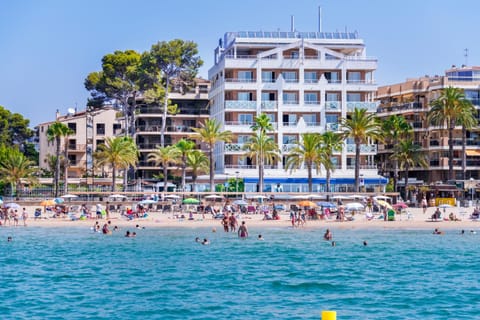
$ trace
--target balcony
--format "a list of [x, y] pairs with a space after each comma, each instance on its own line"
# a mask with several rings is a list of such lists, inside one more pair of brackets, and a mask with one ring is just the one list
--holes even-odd
[[341, 102], [339, 101], [327, 101], [325, 104], [325, 110], [328, 111], [333, 111], [340, 112], [341, 110]]
[[[377, 151], [377, 145], [375, 144], [361, 144], [360, 147], [360, 153], [376, 153]], [[347, 144], [346, 147], [347, 153], [355, 153], [356, 145], [354, 144]]]
[[299, 105], [299, 101], [297, 100], [285, 100], [284, 102], [283, 100], [283, 105]]
[[419, 110], [423, 109], [423, 104], [420, 102], [413, 102], [411, 103], [401, 103], [397, 104], [393, 103], [388, 103], [392, 105], [390, 106], [385, 106], [379, 107], [377, 111], [380, 113], [388, 113], [392, 112], [397, 113], [395, 114], [400, 113], [404, 111]]
[[339, 131], [339, 123], [326, 123], [326, 131]]
[[305, 101], [304, 104], [307, 105], [316, 106], [320, 105], [320, 101]]
[[281, 149], [282, 153], [287, 153], [289, 152], [293, 149], [299, 145], [297, 144], [283, 144]]
[[277, 109], [278, 105], [277, 106], [277, 101], [272, 100], [270, 101], [262, 101], [261, 104], [261, 109], [264, 110], [273, 110]]
[[243, 110], [247, 109], [250, 110], [256, 110], [257, 106], [257, 102], [255, 101], [232, 100], [226, 100], [225, 103], [225, 109], [228, 110], [234, 110], [238, 109]]
[[321, 123], [319, 122], [310, 122], [306, 121], [305, 123], [307, 127], [320, 127], [321, 125]]
[[356, 109], [367, 109], [367, 112], [376, 112], [379, 104], [378, 102], [347, 102], [347, 112], [353, 112], [355, 108]]
[[86, 144], [68, 144], [67, 146], [68, 152], [85, 152], [86, 148]]
[[[376, 165], [374, 164], [362, 164], [359, 166], [360, 170], [367, 170], [378, 169]], [[347, 169], [353, 170], [354, 168], [355, 170], [355, 165], [347, 165]]]
[[226, 143], [224, 146], [224, 151], [227, 152], [244, 152], [244, 150], [242, 149], [245, 144], [243, 143]]
[[226, 77], [225, 82], [232, 83], [255, 83], [256, 81], [256, 79], [252, 79], [238, 78], [227, 78]]

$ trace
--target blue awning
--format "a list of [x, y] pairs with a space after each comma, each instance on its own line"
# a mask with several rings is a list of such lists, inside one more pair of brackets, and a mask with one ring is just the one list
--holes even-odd
[[[300, 178], [272, 177], [264, 178], [264, 184], [308, 184], [308, 178]], [[378, 177], [376, 178], [362, 178], [365, 185], [385, 185], [388, 183], [388, 179], [384, 177]], [[344, 185], [348, 184], [352, 185], [356, 182], [354, 178], [332, 178], [330, 182], [332, 186], [333, 185]], [[312, 181], [313, 184], [326, 184], [326, 178], [313, 178]], [[259, 178], [244, 178], [244, 183], [258, 183]]]

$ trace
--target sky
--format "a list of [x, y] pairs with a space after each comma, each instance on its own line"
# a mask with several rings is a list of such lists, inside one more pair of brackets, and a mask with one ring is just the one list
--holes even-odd
[[[84, 80], [89, 73], [100, 70], [102, 57], [117, 50], [133, 49], [141, 53], [150, 49], [152, 44], [177, 38], [196, 42], [204, 64], [198, 75], [208, 79], [208, 69], [212, 66], [214, 49], [226, 31], [290, 31], [291, 16], [295, 16], [295, 30], [300, 31], [318, 31], [318, 6], [322, 8], [322, 31], [357, 31], [367, 47], [367, 55], [378, 58], [378, 68], [375, 75], [378, 86], [386, 85], [425, 75], [440, 75], [452, 65], [479, 65], [480, 44], [477, 25], [480, 0], [404, 0], [400, 1], [370, 0], [201, 0], [156, 1], [152, 0], [0, 0], [0, 106], [29, 118], [31, 127], [54, 119], [57, 108], [64, 115], [69, 107], [84, 110], [89, 93], [84, 87]], [[469, 54], [465, 58], [466, 47]]]

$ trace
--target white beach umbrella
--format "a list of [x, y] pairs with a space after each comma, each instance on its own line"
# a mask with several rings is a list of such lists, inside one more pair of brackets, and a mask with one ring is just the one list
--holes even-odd
[[153, 204], [157, 203], [157, 201], [149, 199], [146, 199], [141, 201], [140, 200], [139, 204]]
[[215, 194], [211, 195], [205, 196], [205, 199], [222, 199], [225, 197], [218, 195]]
[[181, 197], [177, 195], [173, 194], [169, 194], [171, 195], [166, 195], [165, 198], [168, 199], [180, 199]]
[[340, 200], [352, 199], [350, 197], [342, 195], [334, 195], [336, 196], [332, 196], [331, 199]]
[[122, 198], [122, 199], [127, 197], [125, 195], [115, 194], [114, 194], [112, 195], [107, 196], [110, 198], [120, 198], [118, 199]]
[[355, 195], [351, 195], [350, 194], [349, 199], [363, 199], [367, 197], [363, 195], [353, 194]]
[[363, 204], [357, 202], [353, 202], [345, 205], [345, 207], [347, 210], [351, 210], [358, 211], [364, 210], [364, 208]]
[[68, 199], [76, 198], [78, 197], [77, 195], [69, 194], [64, 194], [66, 195], [62, 195], [61, 198]]
[[376, 196], [372, 199], [377, 200], [391, 200], [391, 197], [380, 195]]

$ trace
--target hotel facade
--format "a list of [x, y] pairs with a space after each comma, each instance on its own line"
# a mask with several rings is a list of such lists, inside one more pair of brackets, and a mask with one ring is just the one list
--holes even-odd
[[[303, 167], [292, 172], [284, 170], [286, 158], [303, 133], [332, 131], [341, 132], [340, 119], [347, 117], [356, 107], [375, 113], [378, 105], [374, 100], [377, 88], [374, 76], [378, 59], [367, 56], [364, 42], [356, 32], [227, 32], [214, 52], [214, 65], [209, 69], [210, 91], [210, 116], [223, 124], [223, 129], [232, 131], [234, 136], [231, 143], [218, 143], [215, 149], [216, 178], [243, 177], [246, 192], [258, 191], [258, 164], [256, 159], [246, 157], [243, 147], [252, 135], [251, 125], [257, 115], [266, 114], [275, 128], [271, 134], [282, 153], [278, 162], [265, 167], [265, 192], [308, 192], [307, 170]], [[354, 184], [355, 144], [351, 139], [347, 139], [341, 152], [335, 153], [333, 159], [336, 168], [332, 175], [332, 192], [352, 191]], [[377, 145], [372, 141], [361, 146], [360, 169], [362, 191], [382, 192], [388, 180], [379, 175], [374, 158], [377, 153]], [[325, 192], [325, 169], [318, 174], [314, 173], [314, 192]]]
[[[445, 71], [445, 75], [425, 76], [417, 78], [407, 79], [405, 82], [379, 87], [376, 99], [379, 103], [378, 116], [384, 119], [391, 115], [402, 115], [413, 128], [414, 134], [414, 142], [420, 146], [428, 161], [428, 168], [417, 167], [409, 169], [409, 184], [419, 185], [443, 182], [449, 181], [448, 174], [449, 166], [448, 151], [449, 147], [448, 134], [446, 128], [433, 126], [428, 123], [427, 116], [431, 102], [440, 96], [442, 89], [449, 87], [459, 88], [463, 90], [466, 98], [471, 101], [477, 111], [476, 117], [480, 120], [479, 112], [480, 108], [480, 67], [454, 66]], [[474, 129], [466, 131], [466, 180], [476, 180], [480, 178], [480, 146], [479, 129], [477, 125]], [[454, 153], [453, 166], [456, 182], [463, 179], [462, 164], [463, 160], [462, 141], [462, 126], [456, 126], [453, 135], [453, 145]], [[379, 159], [383, 165], [379, 170], [387, 176], [393, 176], [393, 169], [392, 162], [387, 160], [393, 151], [393, 145], [379, 144]], [[403, 186], [403, 177], [398, 183]]]

